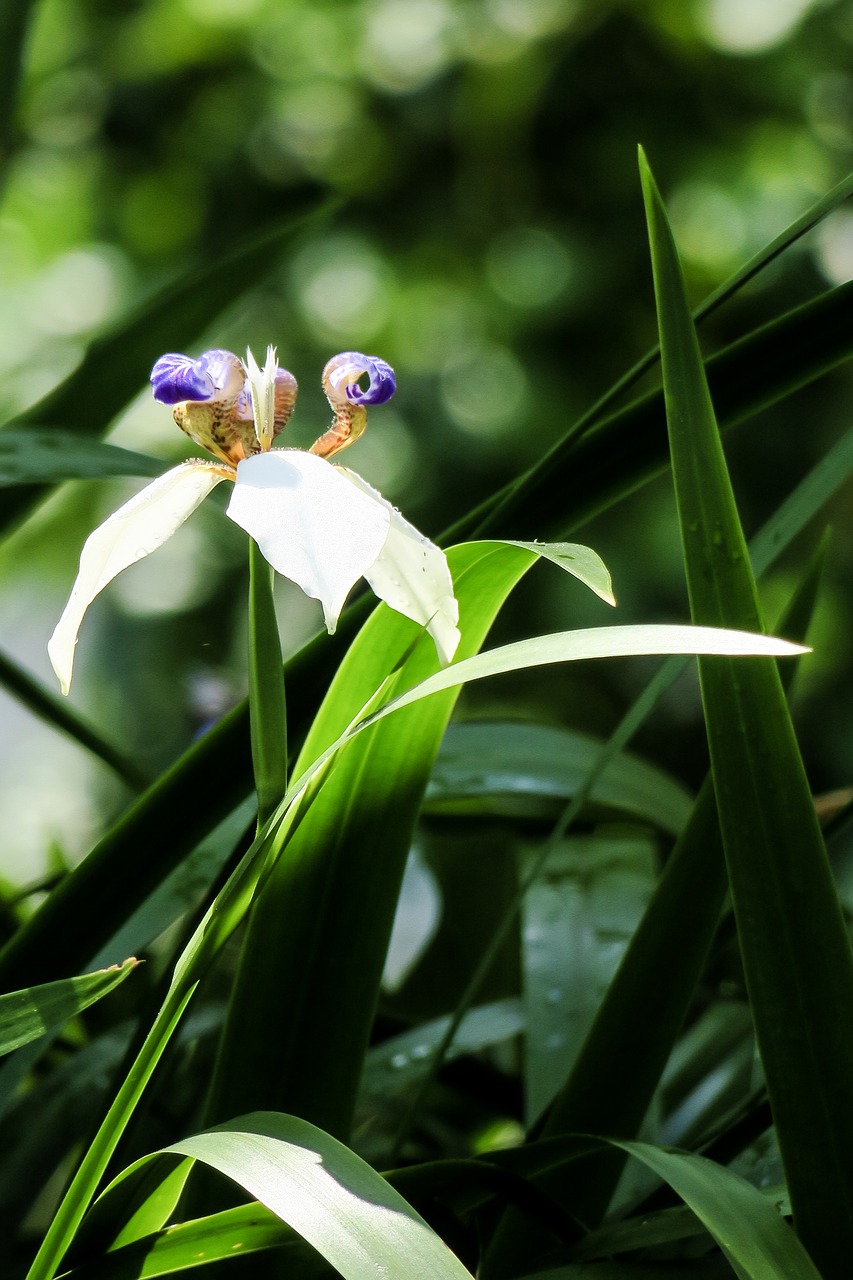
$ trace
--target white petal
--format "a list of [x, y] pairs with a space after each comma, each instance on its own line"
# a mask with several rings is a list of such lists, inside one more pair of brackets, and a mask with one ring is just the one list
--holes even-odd
[[279, 573], [298, 584], [306, 594], [322, 602], [327, 630], [334, 632], [341, 609], [352, 586], [365, 574], [380, 552], [388, 532], [391, 517], [383, 501], [378, 502], [346, 481], [337, 469], [319, 456], [296, 450], [274, 450], [247, 458], [238, 464], [236, 485], [226, 513], [255, 539], [267, 560]]
[[67, 604], [48, 645], [48, 653], [64, 694], [68, 693], [71, 681], [74, 653], [79, 628], [88, 606], [101, 590], [123, 569], [154, 551], [171, 537], [213, 488], [227, 477], [223, 469], [212, 464], [191, 461], [169, 471], [149, 485], [114, 513], [89, 536], [82, 550], [78, 575]]
[[375, 562], [364, 575], [377, 596], [398, 612], [425, 626], [435, 643], [440, 661], [446, 666], [452, 659], [460, 640], [458, 626], [458, 606], [447, 561], [443, 552], [402, 517], [399, 512], [359, 476], [346, 468], [338, 467], [339, 472], [388, 510], [390, 517], [388, 536]]

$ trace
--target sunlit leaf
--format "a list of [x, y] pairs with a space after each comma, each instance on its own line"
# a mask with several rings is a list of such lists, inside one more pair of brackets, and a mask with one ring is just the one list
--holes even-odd
[[0, 995], [0, 1054], [8, 1053], [49, 1032], [62, 1026], [87, 1007], [105, 996], [128, 977], [138, 963], [135, 959], [130, 959], [119, 965], [92, 973]]
[[392, 1280], [407, 1280], [420, 1275], [438, 1280], [460, 1280], [471, 1275], [418, 1214], [378, 1173], [342, 1144], [300, 1118], [269, 1113], [253, 1113], [178, 1142], [168, 1149], [204, 1162], [231, 1178], [301, 1235], [348, 1280], [376, 1280], [377, 1273]]
[[591, 548], [583, 545], [565, 542], [544, 543], [532, 542], [513, 542], [509, 545], [516, 545], [531, 551], [551, 561], [580, 580], [605, 602], [612, 605], [616, 604], [609, 571], [600, 556]]

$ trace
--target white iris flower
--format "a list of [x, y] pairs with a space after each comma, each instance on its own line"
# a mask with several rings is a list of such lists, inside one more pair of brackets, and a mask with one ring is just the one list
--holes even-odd
[[271, 448], [292, 413], [298, 385], [290, 373], [278, 366], [274, 348], [270, 347], [262, 370], [248, 351], [245, 363], [226, 350], [207, 351], [198, 359], [170, 353], [157, 360], [151, 375], [156, 400], [171, 405], [178, 425], [218, 461], [190, 460], [165, 473], [115, 512], [89, 536], [82, 550], [78, 577], [47, 649], [64, 694], [69, 692], [77, 634], [89, 603], [119, 572], [163, 545], [219, 482], [229, 480], [235, 485], [226, 514], [254, 538], [270, 565], [322, 603], [327, 630], [333, 634], [347, 595], [361, 576], [387, 605], [425, 627], [433, 638], [441, 664], [450, 663], [459, 641], [458, 606], [445, 556], [360, 476], [327, 460], [353, 442], [366, 427], [367, 406], [385, 403], [395, 392], [395, 373], [383, 360], [349, 351], [331, 359], [323, 372], [323, 386], [334, 415], [331, 428], [306, 451]]

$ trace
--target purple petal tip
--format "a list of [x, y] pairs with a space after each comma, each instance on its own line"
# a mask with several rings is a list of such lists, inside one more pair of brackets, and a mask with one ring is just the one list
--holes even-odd
[[245, 373], [241, 361], [232, 353], [219, 348], [204, 353], [197, 359], [176, 353], [168, 353], [157, 359], [150, 376], [154, 397], [160, 403], [172, 405], [187, 401], [199, 402], [236, 397], [245, 381]]
[[[358, 352], [344, 352], [332, 358], [324, 369], [323, 382], [331, 403], [346, 401], [359, 405], [377, 405], [387, 402], [393, 395], [396, 389], [396, 379], [393, 369], [388, 363], [376, 356], [368, 356]], [[368, 377], [368, 386], [364, 390], [359, 384], [359, 379], [364, 376]]]
[[364, 362], [365, 372], [370, 380], [366, 390], [362, 390], [357, 381], [346, 386], [346, 396], [352, 403], [378, 405], [389, 401], [396, 391], [396, 378], [393, 368], [386, 362], [376, 357], [363, 356], [359, 358]]

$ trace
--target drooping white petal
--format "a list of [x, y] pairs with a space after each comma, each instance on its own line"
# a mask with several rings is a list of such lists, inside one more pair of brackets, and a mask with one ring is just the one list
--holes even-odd
[[378, 501], [344, 479], [339, 470], [318, 456], [297, 450], [275, 450], [250, 457], [238, 463], [236, 485], [226, 513], [255, 539], [266, 559], [279, 573], [298, 584], [306, 594], [321, 601], [328, 630], [333, 634], [341, 609], [351, 588], [376, 560], [388, 534], [391, 517], [386, 503]]
[[153, 552], [170, 538], [215, 486], [228, 476], [225, 468], [209, 463], [190, 460], [158, 478], [116, 511], [89, 536], [82, 550], [78, 575], [67, 604], [48, 645], [48, 653], [64, 694], [68, 693], [71, 681], [74, 653], [79, 628], [89, 604], [120, 571]]
[[346, 468], [338, 467], [338, 471], [360, 490], [388, 510], [390, 526], [387, 538], [375, 562], [364, 574], [375, 594], [392, 608], [424, 626], [434, 640], [440, 660], [444, 666], [452, 660], [460, 640], [458, 626], [458, 606], [446, 557], [442, 551], [401, 516], [399, 512], [357, 474]]

